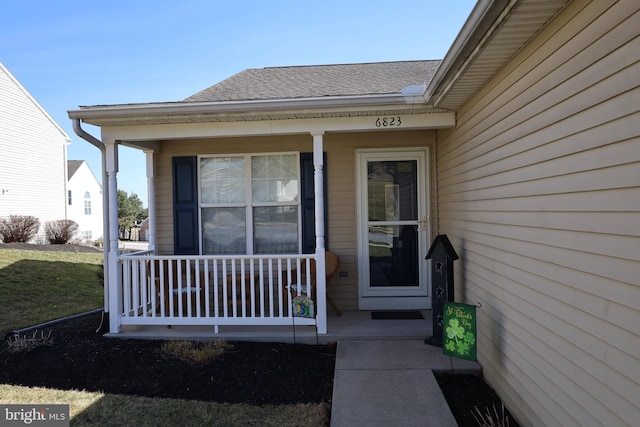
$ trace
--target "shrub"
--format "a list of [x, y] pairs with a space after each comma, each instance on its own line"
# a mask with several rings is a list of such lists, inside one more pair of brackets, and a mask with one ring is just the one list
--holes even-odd
[[79, 226], [77, 223], [71, 220], [58, 220], [47, 222], [45, 226], [46, 239], [52, 244], [65, 244], [70, 241], [78, 230]]
[[9, 217], [0, 219], [0, 237], [4, 243], [25, 243], [31, 240], [37, 233], [40, 227], [40, 222], [37, 218], [32, 216], [10, 215]]
[[502, 404], [502, 410], [500, 414], [494, 405], [492, 408], [493, 412], [487, 406], [484, 413], [476, 406], [474, 406], [474, 413], [472, 410], [472, 415], [480, 427], [509, 427], [509, 419], [506, 414], [504, 404]]
[[51, 336], [51, 330], [46, 336], [42, 330], [39, 335], [37, 330], [31, 335], [15, 335], [14, 337], [7, 340], [8, 348], [10, 352], [28, 352], [40, 346], [49, 346], [53, 345], [53, 340]]

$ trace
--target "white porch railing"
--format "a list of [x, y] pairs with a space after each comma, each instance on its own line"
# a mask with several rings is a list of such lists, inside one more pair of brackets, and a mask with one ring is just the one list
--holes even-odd
[[121, 290], [119, 305], [120, 325], [212, 325], [217, 334], [220, 325], [313, 325], [317, 321], [313, 318], [297, 317], [292, 314], [292, 298], [298, 295], [297, 288], [314, 299], [316, 312], [325, 313], [327, 308], [319, 305], [315, 293], [315, 255], [212, 256], [156, 256], [149, 252], [139, 252], [132, 254], [118, 256]]

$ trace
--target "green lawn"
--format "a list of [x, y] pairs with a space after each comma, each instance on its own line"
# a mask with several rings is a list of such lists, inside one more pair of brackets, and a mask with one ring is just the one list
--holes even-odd
[[11, 331], [103, 307], [103, 286], [96, 276], [102, 260], [102, 253], [87, 253], [7, 249], [0, 249], [0, 337]]

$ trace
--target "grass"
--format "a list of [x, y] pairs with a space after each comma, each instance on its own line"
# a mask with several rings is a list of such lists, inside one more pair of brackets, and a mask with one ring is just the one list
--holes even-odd
[[13, 330], [27, 327], [99, 308], [103, 306], [103, 288], [96, 276], [103, 254], [50, 251], [3, 249], [0, 252], [0, 337]]
[[[69, 404], [72, 426], [112, 425], [117, 426], [175, 426], [289, 426], [314, 427], [327, 425], [329, 410], [325, 404], [309, 404], [266, 406], [254, 406], [242, 404], [223, 404], [208, 402], [115, 395], [74, 390], [61, 390], [0, 384], [0, 404]], [[11, 331], [103, 307], [103, 288], [95, 276], [102, 261], [102, 254], [68, 252], [1, 249], [0, 254], [0, 334], [0, 338]]]
[[196, 342], [185, 340], [172, 340], [164, 343], [161, 349], [165, 354], [198, 364], [205, 364], [219, 357], [227, 350], [234, 347], [224, 340], [219, 340], [203, 342]]
[[102, 258], [102, 254], [67, 252], [3, 249], [0, 252], [0, 336], [4, 336], [7, 332], [103, 307], [103, 288], [96, 276]]
[[314, 427], [326, 425], [328, 410], [324, 404], [306, 404], [271, 406], [255, 406], [240, 404], [224, 404], [208, 402], [126, 396], [78, 391], [67, 391], [4, 385], [0, 384], [0, 404], [32, 404], [36, 403], [59, 404], [70, 404], [71, 426], [92, 426], [99, 425], [122, 426], [231, 426], [253, 426]]

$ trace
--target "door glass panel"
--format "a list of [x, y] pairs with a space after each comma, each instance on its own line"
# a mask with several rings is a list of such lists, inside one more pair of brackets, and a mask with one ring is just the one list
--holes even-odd
[[417, 161], [413, 160], [406, 161], [368, 161], [368, 203], [369, 221], [388, 221], [417, 220], [418, 214], [417, 183]]
[[418, 165], [417, 160], [400, 160], [398, 161], [369, 161], [367, 169], [368, 231], [370, 287], [380, 287], [419, 286], [418, 249], [418, 195], [417, 191]]
[[417, 227], [413, 225], [371, 225], [368, 232], [370, 283], [371, 287], [392, 286], [418, 286], [418, 267], [417, 262], [418, 248]]

